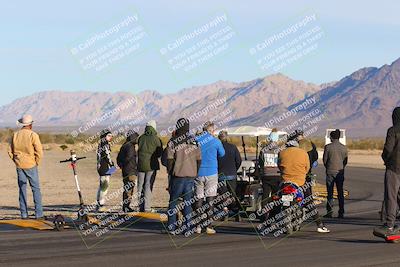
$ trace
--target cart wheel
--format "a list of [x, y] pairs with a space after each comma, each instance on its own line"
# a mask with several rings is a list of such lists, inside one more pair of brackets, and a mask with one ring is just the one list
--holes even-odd
[[53, 220], [55, 230], [59, 231], [63, 231], [64, 229], [65, 221], [63, 216], [61, 215], [57, 215], [54, 220], [54, 222]]

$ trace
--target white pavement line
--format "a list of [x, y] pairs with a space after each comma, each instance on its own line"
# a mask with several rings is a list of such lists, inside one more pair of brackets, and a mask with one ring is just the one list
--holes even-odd
[[358, 215], [362, 214], [375, 213], [379, 213], [380, 210], [368, 210], [370, 211], [366, 211], [351, 213], [347, 213], [350, 215]]

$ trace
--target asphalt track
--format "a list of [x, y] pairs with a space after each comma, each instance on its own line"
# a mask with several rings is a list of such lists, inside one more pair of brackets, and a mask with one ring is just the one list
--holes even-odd
[[[139, 223], [120, 232], [115, 231], [104, 240], [85, 240], [86, 244], [76, 230], [69, 230], [62, 232], [3, 229], [0, 233], [0, 266], [7, 266], [308, 266], [400, 266], [400, 244], [388, 244], [372, 235], [373, 226], [379, 225], [379, 214], [383, 193], [383, 179], [384, 171], [364, 168], [347, 168], [345, 187], [351, 192], [346, 204], [346, 218], [342, 220], [336, 219], [325, 220], [332, 232], [328, 234], [319, 234], [315, 232], [315, 224], [310, 224], [290, 237], [281, 238], [267, 237], [261, 238], [255, 233], [253, 224], [247, 222], [237, 223], [233, 222], [225, 223], [217, 228], [218, 234], [213, 236], [200, 235], [195, 238], [176, 237], [172, 239], [166, 234], [160, 234], [161, 225]], [[323, 183], [323, 177], [319, 174], [319, 181]], [[322, 174], [320, 168], [317, 173]]]

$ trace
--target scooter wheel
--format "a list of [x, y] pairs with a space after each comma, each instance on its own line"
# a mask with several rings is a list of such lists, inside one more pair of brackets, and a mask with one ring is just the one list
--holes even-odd
[[61, 215], [57, 215], [54, 220], [54, 222], [53, 220], [55, 230], [59, 231], [63, 231], [64, 229], [65, 221], [63, 216]]

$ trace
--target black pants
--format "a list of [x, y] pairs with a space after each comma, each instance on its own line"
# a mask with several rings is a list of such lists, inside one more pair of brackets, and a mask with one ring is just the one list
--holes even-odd
[[[261, 178], [262, 184], [263, 194], [261, 203], [263, 208], [269, 203], [272, 201], [272, 196], [276, 194], [280, 189], [281, 178], [279, 177], [274, 177], [276, 176], [270, 177], [266, 176]], [[276, 215], [279, 211], [279, 207], [275, 207], [269, 214], [264, 214], [263, 219], [266, 220], [270, 217], [272, 217]]]
[[[322, 225], [322, 221], [318, 211], [314, 203], [313, 195], [311, 186], [309, 186], [303, 190], [304, 192], [304, 197], [307, 201], [305, 207], [307, 210], [307, 212], [309, 212], [313, 213], [312, 219], [316, 222], [317, 226], [321, 226]], [[310, 184], [312, 182], [309, 180], [306, 182]]]
[[336, 184], [339, 206], [339, 215], [343, 215], [344, 213], [344, 191], [343, 187], [344, 181], [344, 173], [345, 172], [341, 171], [335, 174], [326, 174], [327, 199], [327, 206], [326, 204], [327, 213], [330, 214], [332, 213], [334, 189], [334, 185]]
[[393, 227], [395, 223], [398, 206], [398, 199], [400, 188], [400, 174], [398, 174], [392, 171], [387, 169], [385, 175], [385, 183], [384, 181], [385, 189], [384, 198], [386, 219], [385, 217], [384, 221], [385, 223], [388, 227]]
[[230, 198], [232, 202], [229, 206], [228, 204], [228, 209], [235, 212], [235, 213], [239, 211], [239, 206], [238, 201], [236, 195], [236, 191], [237, 183], [236, 179], [232, 179], [234, 180], [225, 180], [222, 186], [218, 188], [218, 193], [219, 195], [223, 195], [229, 192], [229, 197], [228, 197], [222, 201], [224, 202], [226, 201]]
[[131, 175], [129, 176], [123, 177], [124, 192], [123, 193], [123, 209], [128, 208], [129, 208], [131, 203], [132, 197], [134, 193], [134, 189], [137, 177], [135, 175]]

